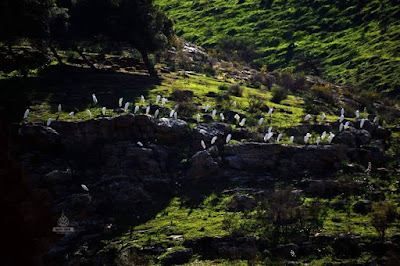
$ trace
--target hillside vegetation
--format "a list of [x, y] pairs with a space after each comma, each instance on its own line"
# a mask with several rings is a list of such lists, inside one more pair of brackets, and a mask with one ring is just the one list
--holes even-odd
[[400, 2], [396, 0], [371, 1], [285, 0], [215, 0], [211, 1], [201, 0], [191, 1], [169, 0], [157, 0], [156, 4], [160, 5], [175, 22], [175, 30], [180, 37], [215, 51], [224, 57], [245, 61], [257, 67], [266, 66], [268, 71], [287, 69], [319, 75], [343, 85], [350, 85], [363, 89], [393, 92], [400, 91], [400, 56], [400, 24], [398, 18], [400, 14]]

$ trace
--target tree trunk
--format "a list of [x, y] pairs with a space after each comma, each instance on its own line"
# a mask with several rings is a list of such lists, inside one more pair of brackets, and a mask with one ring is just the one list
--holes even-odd
[[63, 63], [61, 58], [58, 54], [54, 46], [52, 45], [50, 45], [50, 49], [55, 57], [56, 57], [57, 60], [60, 65], [64, 65], [64, 63]]
[[142, 56], [144, 62], [149, 73], [151, 77], [157, 77], [157, 73], [150, 61], [148, 57], [148, 53], [146, 51], [142, 50], [140, 52]]
[[90, 66], [91, 69], [96, 69], [96, 68], [93, 63], [88, 60], [87, 57], [83, 54], [82, 50], [80, 50], [77, 46], [75, 49], [76, 51], [81, 57], [85, 63], [89, 66]]

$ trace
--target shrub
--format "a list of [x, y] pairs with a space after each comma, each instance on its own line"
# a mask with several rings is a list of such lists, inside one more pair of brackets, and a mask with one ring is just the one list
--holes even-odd
[[281, 87], [274, 87], [272, 90], [272, 97], [271, 101], [275, 103], [279, 103], [287, 98], [288, 94], [287, 90]]
[[227, 94], [226, 92], [224, 93], [218, 93], [217, 98], [216, 96], [216, 101], [220, 103], [224, 101], [228, 101], [230, 100], [230, 96], [228, 92]]
[[237, 84], [233, 85], [231, 85], [228, 90], [228, 93], [235, 96], [240, 97], [242, 97], [243, 92], [243, 88], [239, 87], [241, 86]]
[[398, 215], [397, 204], [392, 201], [388, 201], [384, 202], [374, 202], [372, 206], [373, 212], [370, 214], [371, 218], [371, 224], [376, 230], [381, 238], [384, 239], [387, 230], [393, 222], [397, 219]]
[[320, 111], [317, 105], [315, 104], [313, 99], [309, 97], [305, 98], [305, 113], [310, 114], [318, 115]]
[[256, 58], [260, 57], [260, 53], [257, 50], [256, 44], [247, 38], [243, 37], [232, 36], [234, 37], [226, 37], [222, 38], [218, 41], [216, 49], [221, 57], [226, 60], [233, 61], [242, 61], [248, 63], [252, 62]]
[[216, 71], [212, 66], [208, 65], [205, 67], [204, 68], [204, 73], [205, 73], [207, 77], [215, 76], [216, 75]]
[[192, 118], [193, 116], [198, 110], [197, 106], [194, 103], [190, 102], [181, 102], [183, 103], [179, 103], [178, 110], [177, 109], [178, 115], [178, 116], [188, 119]]
[[81, 58], [80, 57], [80, 56], [77, 52], [73, 51], [68, 51], [64, 54], [66, 55], [66, 60], [71, 63], [75, 63], [77, 59]]
[[280, 74], [278, 84], [286, 89], [294, 92], [303, 91], [307, 89], [307, 84], [305, 76], [301, 74], [293, 74], [290, 72], [284, 72]]
[[250, 113], [254, 113], [258, 111], [263, 108], [264, 105], [263, 98], [262, 98], [259, 96], [255, 95], [251, 95], [249, 98], [248, 102], [249, 104], [249, 111]]
[[264, 73], [260, 72], [262, 73], [257, 73], [251, 76], [250, 81], [252, 85], [259, 89], [261, 84], [267, 87], [269, 91], [270, 89], [271, 91], [272, 86], [276, 81], [275, 77], [272, 75]]
[[227, 91], [229, 88], [229, 86], [225, 84], [222, 84], [218, 86], [219, 91], [220, 90]]
[[187, 90], [181, 90], [177, 88], [173, 88], [173, 91], [171, 95], [172, 96], [171, 99], [175, 101], [181, 102], [186, 101], [188, 101], [192, 99], [194, 95], [193, 91]]
[[323, 85], [317, 84], [316, 84], [312, 86], [311, 91], [314, 96], [321, 99], [328, 104], [333, 105], [335, 105], [336, 101], [335, 100], [331, 86], [328, 84]]

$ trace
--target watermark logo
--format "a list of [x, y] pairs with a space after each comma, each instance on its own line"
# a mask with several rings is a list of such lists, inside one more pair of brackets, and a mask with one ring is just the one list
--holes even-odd
[[61, 216], [58, 220], [57, 222], [58, 226], [57, 227], [53, 227], [53, 229], [52, 231], [58, 234], [66, 234], [75, 232], [74, 227], [68, 227], [69, 223], [69, 219], [64, 215], [64, 212], [62, 212]]

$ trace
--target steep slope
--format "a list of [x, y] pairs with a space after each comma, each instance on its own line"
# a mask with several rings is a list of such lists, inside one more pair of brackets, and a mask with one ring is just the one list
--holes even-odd
[[250, 47], [253, 43], [258, 50], [258, 54], [252, 62], [257, 67], [266, 66], [269, 71], [288, 68], [309, 73], [321, 70], [319, 74], [338, 83], [356, 86], [362, 89], [374, 89], [380, 91], [386, 90], [394, 92], [400, 90], [400, 79], [398, 75], [400, 71], [400, 24], [398, 18], [400, 14], [400, 2], [396, 0], [343, 1], [313, 0], [226, 0], [202, 1], [159, 0], [155, 2], [174, 19], [176, 32], [179, 36], [208, 48], [218, 48], [221, 40], [225, 41], [219, 50], [229, 49], [234, 50], [226, 43], [227, 38], [233, 44], [235, 39], [242, 38]]

